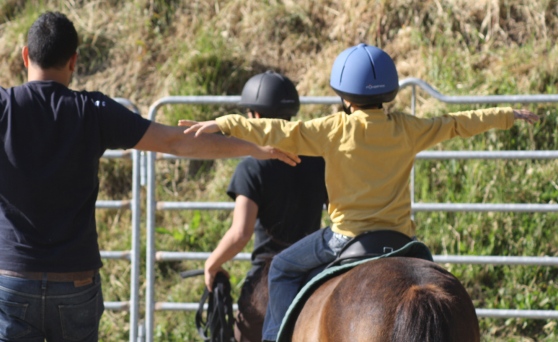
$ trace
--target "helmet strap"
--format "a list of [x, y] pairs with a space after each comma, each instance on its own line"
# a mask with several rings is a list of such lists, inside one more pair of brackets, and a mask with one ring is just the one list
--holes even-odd
[[345, 113], [350, 115], [351, 113], [352, 115], [351, 107], [352, 109], [352, 105], [347, 106], [344, 101], [342, 97], [341, 100], [341, 101], [343, 109]]

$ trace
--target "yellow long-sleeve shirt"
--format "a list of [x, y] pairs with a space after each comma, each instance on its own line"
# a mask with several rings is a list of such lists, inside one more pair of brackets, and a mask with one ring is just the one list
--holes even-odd
[[239, 115], [229, 115], [218, 118], [217, 123], [222, 132], [261, 145], [270, 145], [299, 155], [322, 156], [326, 162], [325, 180], [330, 202], [328, 210], [332, 223], [332, 230], [350, 237], [366, 231], [388, 229], [401, 232], [411, 237], [415, 235], [415, 226], [411, 219], [411, 209], [409, 185], [409, 176], [417, 153], [445, 140], [458, 136], [469, 137], [494, 128], [507, 130], [513, 126], [514, 116], [512, 108], [507, 107], [460, 112], [433, 118], [419, 118], [404, 114], [386, 114], [380, 109], [357, 111], [350, 115], [341, 112], [314, 120], [290, 122], [278, 119], [247, 119]]

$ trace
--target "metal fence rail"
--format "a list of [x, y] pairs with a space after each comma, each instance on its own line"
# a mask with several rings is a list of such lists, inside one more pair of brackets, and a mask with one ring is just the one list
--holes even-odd
[[[147, 214], [146, 293], [146, 306], [145, 333], [146, 341], [153, 341], [154, 311], [159, 310], [196, 310], [198, 303], [172, 303], [155, 301], [155, 291], [154, 264], [160, 261], [193, 260], [205, 260], [210, 253], [188, 253], [156, 251], [155, 244], [155, 214], [157, 210], [232, 210], [235, 203], [223, 202], [158, 202], [155, 196], [155, 169], [156, 153], [147, 153]], [[456, 104], [547, 103], [558, 102], [558, 95], [525, 95], [465, 96], [448, 96], [441, 94], [423, 80], [408, 77], [400, 82], [400, 88], [412, 87], [411, 109], [413, 116], [416, 112], [416, 88], [419, 87], [441, 102]], [[524, 203], [502, 204], [448, 203], [414, 203], [414, 173], [411, 177], [411, 198], [413, 211], [479, 211], [558, 212], [558, 206], [553, 204], [536, 204]], [[425, 151], [418, 154], [416, 159], [558, 159], [558, 151]], [[557, 258], [549, 257], [509, 257], [487, 256], [441, 256], [434, 256], [434, 261], [442, 263], [484, 263], [514, 265], [518, 264], [554, 266], [558, 264]], [[159, 99], [149, 108], [149, 119], [155, 121], [158, 110], [164, 105], [181, 104], [213, 104], [218, 105], [239, 103], [240, 96], [171, 96]], [[482, 317], [506, 318], [511, 317], [537, 319], [558, 319], [558, 311], [534, 310], [477, 309], [477, 314]], [[339, 97], [303, 97], [300, 104], [317, 104], [328, 105], [340, 103]], [[234, 259], [241, 260], [249, 260], [248, 253], [241, 253]], [[169, 160], [179, 158], [171, 155], [160, 155], [161, 159]]]
[[[445, 264], [479, 264], [502, 265], [531, 266], [558, 266], [558, 257], [543, 256], [541, 257], [514, 256], [471, 256], [449, 255], [433, 255], [434, 262]], [[161, 261], [201, 260], [206, 260], [210, 254], [209, 252], [178, 252], [160, 251], [156, 253], [156, 260]], [[239, 253], [232, 259], [239, 261], [250, 261], [250, 253]]]
[[[558, 266], [558, 257], [551, 257], [547, 256], [539, 257], [493, 256], [468, 256], [446, 255], [433, 255], [435, 263], [448, 264], [481, 264], [498, 265], [545, 266]], [[520, 310], [498, 309], [476, 309], [477, 316], [487, 318], [516, 318], [539, 319], [558, 319], [558, 311], [554, 310]], [[205, 260], [209, 257], [210, 253], [204, 252], [167, 252], [161, 251], [156, 253], [156, 260], [162, 262], [188, 260]], [[158, 302], [155, 305], [155, 310], [164, 311], [198, 311], [199, 303], [191, 303]], [[250, 253], [240, 253], [232, 260], [250, 261]], [[237, 306], [233, 307], [236, 311]]]
[[[108, 150], [103, 154], [103, 158], [108, 159], [132, 159], [132, 200], [97, 200], [95, 205], [96, 209], [122, 209], [131, 210], [132, 224], [132, 242], [130, 251], [100, 251], [101, 259], [113, 259], [126, 260], [131, 263], [130, 286], [130, 297], [129, 301], [114, 302], [104, 302], [105, 309], [113, 311], [130, 311], [130, 316], [129, 320], [130, 326], [129, 341], [133, 342], [137, 341], [138, 337], [139, 307], [139, 287], [140, 261], [140, 225], [141, 219], [140, 204], [140, 159], [141, 155], [139, 150], [122, 151], [118, 150]], [[114, 98], [115, 101], [127, 107], [136, 114], [140, 115], [140, 111], [131, 101], [121, 98]]]

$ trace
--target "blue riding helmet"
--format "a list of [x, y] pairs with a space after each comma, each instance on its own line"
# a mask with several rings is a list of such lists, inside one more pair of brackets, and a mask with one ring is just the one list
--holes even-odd
[[243, 88], [239, 105], [259, 113], [262, 117], [269, 118], [282, 118], [287, 120], [296, 115], [299, 110], [300, 106], [299, 96], [295, 86], [290, 79], [283, 75], [272, 71], [258, 74], [250, 78], [246, 83]]
[[394, 63], [390, 56], [385, 52], [377, 47], [364, 44], [359, 44], [343, 51], [336, 59], [333, 65], [330, 78], [330, 86], [338, 95], [356, 105], [366, 106], [367, 105], [380, 105], [383, 103], [392, 101], [395, 97], [399, 89], [398, 74]]

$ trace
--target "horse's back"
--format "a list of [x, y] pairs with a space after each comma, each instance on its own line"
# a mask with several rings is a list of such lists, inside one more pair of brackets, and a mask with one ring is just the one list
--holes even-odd
[[415, 258], [390, 257], [376, 260], [362, 264], [349, 271], [326, 282], [309, 297], [297, 320], [292, 341], [394, 341], [431, 341], [468, 342], [480, 341], [477, 316], [470, 297], [459, 281], [443, 268], [432, 262]]

